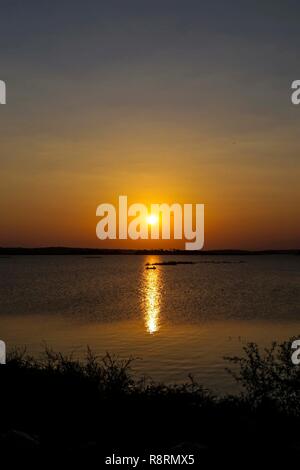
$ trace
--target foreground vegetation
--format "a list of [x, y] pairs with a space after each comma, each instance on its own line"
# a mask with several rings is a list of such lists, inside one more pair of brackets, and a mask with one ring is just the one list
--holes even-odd
[[32, 459], [40, 458], [57, 459], [62, 455], [70, 461], [97, 459], [100, 468], [105, 456], [114, 454], [125, 455], [146, 455], [150, 453], [179, 454], [194, 454], [198, 456], [198, 463], [220, 459], [235, 459], [247, 456], [247, 460], [265, 457], [269, 461], [300, 456], [300, 368], [290, 362], [290, 341], [282, 344], [273, 344], [269, 350], [260, 351], [255, 344], [247, 344], [242, 357], [227, 358], [230, 367], [229, 371], [242, 387], [242, 392], [235, 396], [217, 397], [190, 378], [186, 384], [170, 386], [134, 379], [132, 372], [132, 359], [124, 361], [107, 354], [102, 359], [96, 358], [88, 349], [86, 360], [81, 362], [46, 349], [42, 360], [29, 357], [24, 352], [16, 351], [10, 355], [6, 365], [0, 367], [1, 402], [0, 439], [0, 452]]

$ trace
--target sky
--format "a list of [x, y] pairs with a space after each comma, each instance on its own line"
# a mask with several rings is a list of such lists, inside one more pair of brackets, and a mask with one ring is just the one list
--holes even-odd
[[[205, 248], [289, 249], [299, 248], [300, 232], [299, 202], [300, 196], [300, 107], [291, 104], [291, 83], [300, 77], [299, 54], [300, 48], [299, 1], [211, 1], [53, 0], [0, 0], [0, 79], [5, 80], [7, 88], [7, 105], [0, 105], [0, 177], [0, 246], [34, 246], [153, 247], [153, 242], [104, 242], [96, 239], [96, 207], [103, 202], [116, 203], [119, 195], [126, 194], [130, 202], [153, 203], [205, 203]], [[165, 241], [154, 246], [171, 247], [171, 242]]]

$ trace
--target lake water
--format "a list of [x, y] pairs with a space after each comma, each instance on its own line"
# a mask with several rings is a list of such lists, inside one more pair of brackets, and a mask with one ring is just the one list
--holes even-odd
[[[70, 256], [18, 256], [0, 259], [0, 338], [6, 342], [8, 350], [16, 346], [26, 346], [28, 353], [39, 355], [45, 342], [54, 349], [83, 358], [88, 344], [96, 354], [102, 355], [107, 351], [123, 357], [133, 356], [138, 358], [134, 364], [134, 371], [138, 374], [145, 374], [158, 381], [173, 382], [185, 382], [190, 372], [204, 385], [218, 392], [234, 391], [236, 386], [231, 378], [225, 371], [223, 356], [241, 354], [243, 346], [247, 341], [256, 341], [262, 346], [300, 334], [300, 257], [291, 255], [245, 256], [180, 256], [109, 255], [100, 257]], [[145, 269], [145, 264], [172, 260], [196, 262], [173, 266], [159, 265], [155, 270]]]

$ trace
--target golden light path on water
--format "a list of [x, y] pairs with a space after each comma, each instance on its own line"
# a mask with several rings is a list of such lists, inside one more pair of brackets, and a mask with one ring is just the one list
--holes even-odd
[[[159, 330], [160, 326], [159, 318], [160, 314], [161, 293], [160, 288], [160, 278], [161, 274], [159, 269], [145, 269], [144, 274], [143, 284], [145, 308], [145, 322], [147, 331], [151, 334], [155, 333]], [[148, 262], [150, 263], [154, 261], [149, 259]]]

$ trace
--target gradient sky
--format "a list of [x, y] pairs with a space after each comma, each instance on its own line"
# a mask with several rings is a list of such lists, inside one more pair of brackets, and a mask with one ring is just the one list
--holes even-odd
[[[209, 1], [53, 0], [0, 0], [0, 78], [7, 83], [7, 105], [0, 106], [1, 154], [0, 246], [29, 246], [58, 245], [102, 247], [106, 245], [95, 237], [96, 206], [103, 202], [115, 202], [119, 194], [127, 194], [131, 202], [197, 202], [206, 204], [205, 248], [299, 248], [300, 232], [299, 202], [300, 196], [300, 106], [291, 105], [291, 82], [300, 78], [300, 5], [299, 1]], [[135, 242], [135, 247], [146, 246]]]

